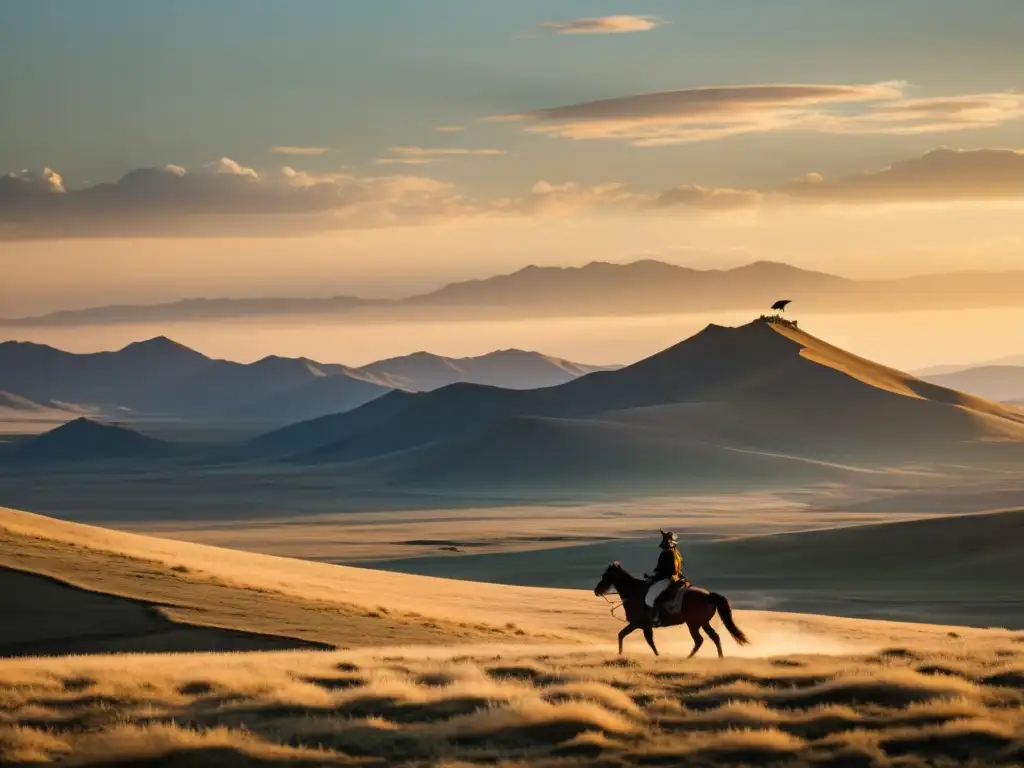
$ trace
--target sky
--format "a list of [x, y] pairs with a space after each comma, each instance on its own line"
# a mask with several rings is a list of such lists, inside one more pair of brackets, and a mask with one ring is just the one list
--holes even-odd
[[969, 269], [1024, 269], [1024, 4], [1018, 0], [900, 0], [854, 3], [836, 0], [634, 0], [604, 1], [346, 0], [177, 0], [173, 3], [106, 0], [0, 2], [0, 263], [0, 315], [19, 315], [100, 304], [160, 301], [190, 296], [309, 295], [404, 295], [452, 280], [510, 271], [528, 264], [563, 264], [655, 258], [698, 267], [730, 266], [764, 257], [856, 277]]

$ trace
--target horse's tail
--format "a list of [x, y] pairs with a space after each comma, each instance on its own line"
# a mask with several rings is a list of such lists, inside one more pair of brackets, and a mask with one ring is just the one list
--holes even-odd
[[749, 640], [745, 634], [737, 626], [734, 621], [730, 604], [727, 598], [721, 594], [712, 592], [710, 597], [722, 620], [724, 625], [730, 634], [738, 644], [743, 645], [749, 644]]

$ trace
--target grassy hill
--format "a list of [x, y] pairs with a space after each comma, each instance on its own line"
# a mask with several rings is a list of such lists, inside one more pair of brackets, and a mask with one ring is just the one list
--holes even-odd
[[[613, 656], [617, 623], [590, 591], [531, 589], [430, 579], [275, 558], [108, 531], [0, 509], [0, 607], [19, 620], [0, 624], [0, 651], [22, 652], [27, 641], [66, 655], [76, 637], [86, 655], [0, 658], [0, 761], [6, 766], [72, 762], [82, 766], [135, 765], [460, 765], [636, 766], [653, 764], [738, 766], [1016, 764], [1024, 757], [1021, 635], [1003, 631], [741, 611], [735, 616], [754, 643], [741, 649], [726, 640], [726, 659], [682, 659], [692, 645], [685, 632], [658, 631], [659, 659], [631, 638], [624, 657]], [[322, 634], [346, 650], [113, 654], [103, 650], [160, 651], [174, 646], [173, 633], [201, 648], [285, 647], [290, 637], [307, 646]]]

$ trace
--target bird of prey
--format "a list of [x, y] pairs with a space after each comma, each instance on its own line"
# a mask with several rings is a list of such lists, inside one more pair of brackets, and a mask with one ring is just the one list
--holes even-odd
[[779, 300], [774, 303], [771, 307], [772, 310], [785, 311], [786, 306], [792, 301], [790, 300]]

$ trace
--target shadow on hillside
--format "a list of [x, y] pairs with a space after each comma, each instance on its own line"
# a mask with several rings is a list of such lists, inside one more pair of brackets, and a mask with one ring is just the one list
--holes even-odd
[[285, 637], [185, 624], [169, 620], [152, 604], [77, 588], [49, 577], [0, 567], [0, 616], [10, 617], [0, 624], [0, 657], [124, 653], [209, 652], [332, 648], [325, 644]]

